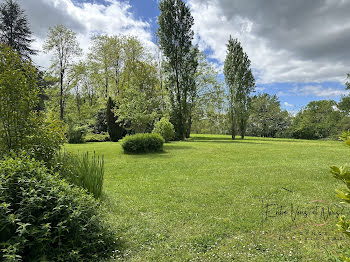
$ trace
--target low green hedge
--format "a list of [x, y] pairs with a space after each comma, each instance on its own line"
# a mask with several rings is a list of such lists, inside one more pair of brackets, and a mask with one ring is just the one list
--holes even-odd
[[85, 142], [103, 142], [110, 141], [110, 139], [108, 133], [95, 134], [93, 133], [88, 133], [85, 137]]
[[162, 136], [158, 134], [151, 134], [148, 133], [144, 134], [139, 134], [127, 136], [122, 140], [122, 146], [124, 150], [124, 152], [129, 153], [137, 153], [158, 152], [163, 150], [163, 148], [164, 140]]

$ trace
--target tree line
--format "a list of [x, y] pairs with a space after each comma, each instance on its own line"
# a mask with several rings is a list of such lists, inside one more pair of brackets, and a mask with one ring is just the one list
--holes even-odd
[[[167, 117], [174, 126], [177, 141], [190, 137], [191, 132], [204, 133], [230, 134], [234, 140], [238, 133], [243, 139], [246, 135], [270, 137], [289, 137], [313, 139], [331, 136], [340, 131], [348, 128], [350, 105], [350, 97], [343, 97], [340, 103], [332, 101], [313, 101], [294, 116], [282, 109], [276, 95], [262, 94], [253, 95], [255, 88], [255, 80], [251, 68], [251, 62], [238, 39], [229, 38], [224, 66], [224, 82], [219, 77], [219, 73], [199, 48], [193, 42], [194, 33], [192, 28], [195, 23], [189, 8], [182, 0], [162, 0], [159, 4], [160, 14], [158, 18], [159, 27], [157, 33], [158, 56], [150, 52], [136, 36], [122, 35], [97, 35], [92, 38], [89, 51], [84, 55], [78, 41], [76, 33], [63, 25], [57, 25], [49, 29], [43, 49], [46, 53], [50, 53], [53, 59], [49, 70], [44, 72], [35, 68], [40, 89], [40, 98], [36, 109], [54, 113], [72, 129], [85, 126], [90, 132], [97, 133], [108, 132], [111, 140], [117, 141], [127, 133], [142, 133], [152, 131], [155, 123], [163, 117]], [[15, 50], [23, 60], [28, 60], [39, 52], [31, 49], [32, 35], [27, 18], [17, 2], [8, 0], [0, 6], [0, 41]]]

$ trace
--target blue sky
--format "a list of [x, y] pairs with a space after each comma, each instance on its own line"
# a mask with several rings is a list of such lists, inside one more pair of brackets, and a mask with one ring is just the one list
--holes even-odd
[[[194, 42], [209, 56], [209, 60], [215, 63], [218, 69], [222, 69], [226, 53], [226, 44], [230, 35], [239, 39], [252, 62], [253, 71], [257, 82], [257, 92], [266, 92], [270, 94], [276, 94], [280, 99], [282, 107], [290, 111], [295, 112], [312, 100], [331, 99], [338, 101], [342, 95], [348, 94], [345, 90], [346, 73], [350, 71], [350, 55], [348, 51], [348, 44], [350, 40], [350, 22], [347, 18], [350, 10], [350, 2], [338, 0], [330, 1], [274, 0], [268, 1], [252, 0], [248, 1], [238, 0], [186, 0], [195, 20], [194, 30], [195, 34]], [[91, 36], [96, 33], [119, 34], [133, 34], [138, 36], [150, 49], [154, 49], [155, 34], [157, 27], [157, 17], [159, 13], [157, 0], [19, 0], [26, 10], [36, 39], [36, 47], [40, 50], [49, 26], [62, 23], [71, 28], [78, 33], [78, 38], [84, 51], [88, 50]], [[49, 58], [41, 52], [36, 61], [44, 67], [48, 65]]]

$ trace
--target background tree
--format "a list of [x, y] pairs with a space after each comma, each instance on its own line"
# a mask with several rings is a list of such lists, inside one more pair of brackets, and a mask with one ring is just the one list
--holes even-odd
[[296, 138], [309, 139], [315, 139], [326, 138], [332, 135], [338, 135], [337, 123], [342, 119], [342, 114], [336, 107], [336, 102], [332, 100], [322, 100], [318, 101], [313, 101], [309, 103], [306, 107], [297, 114], [295, 118], [291, 127], [292, 136]]
[[255, 81], [250, 66], [251, 63], [246, 53], [244, 53], [240, 43], [236, 38], [234, 41], [231, 36], [227, 45], [227, 55], [225, 60], [224, 69], [225, 80], [229, 90], [229, 103], [232, 140], [235, 138], [237, 126], [239, 129], [242, 139], [244, 139], [247, 123], [249, 116], [249, 108], [251, 100], [250, 93], [254, 91]]
[[33, 131], [32, 120], [34, 116], [34, 110], [37, 105], [39, 89], [37, 85], [37, 76], [35, 67], [31, 63], [30, 61], [22, 61], [18, 54], [4, 44], [0, 45], [0, 141], [1, 147], [8, 152], [12, 150], [15, 151], [21, 148], [23, 148], [27, 141], [29, 135]]
[[60, 88], [59, 97], [60, 117], [62, 121], [64, 118], [65, 96], [68, 89], [68, 85], [66, 85], [65, 80], [67, 72], [72, 65], [72, 61], [75, 56], [81, 54], [81, 50], [79, 46], [78, 42], [76, 38], [76, 34], [72, 30], [68, 29], [63, 25], [56, 25], [58, 26], [51, 27], [48, 34], [47, 39], [43, 47], [46, 52], [50, 52], [53, 51], [52, 67], [55, 73], [58, 75]]
[[102, 87], [102, 93], [106, 100], [109, 96], [109, 89], [112, 82], [112, 73], [111, 69], [113, 60], [112, 60], [114, 52], [118, 50], [113, 50], [112, 41], [113, 38], [106, 35], [101, 35], [93, 38], [92, 41], [92, 46], [88, 55], [89, 59], [89, 63], [95, 66], [97, 74], [96, 73], [95, 77], [99, 78]]
[[279, 101], [276, 95], [272, 96], [266, 93], [262, 93], [264, 94], [259, 94], [253, 97], [252, 100], [249, 120], [248, 123], [247, 131], [250, 135], [262, 137], [270, 137], [283, 136], [284, 132], [288, 129], [291, 123], [291, 118], [286, 110], [281, 110], [281, 106]]
[[12, 0], [7, 0], [0, 5], [0, 42], [6, 44], [11, 47], [20, 54], [22, 58], [30, 59], [30, 55], [36, 54], [36, 51], [30, 48], [32, 41], [31, 37], [32, 33], [30, 29], [29, 24], [23, 10], [20, 8], [19, 4]]
[[176, 134], [176, 138], [181, 140], [185, 138], [189, 117], [188, 98], [190, 97], [189, 93], [192, 87], [193, 87], [191, 77], [194, 77], [193, 70], [188, 70], [189, 65], [196, 65], [190, 61], [193, 60], [193, 53], [191, 53], [193, 36], [194, 34], [192, 28], [194, 21], [189, 9], [182, 0], [162, 0], [159, 4], [160, 14], [158, 18], [158, 22], [159, 26], [158, 30], [159, 44], [165, 58], [165, 62], [164, 69], [166, 78], [165, 83], [169, 93], [171, 108], [171, 121], [174, 125]]
[[115, 113], [119, 116], [119, 122], [128, 125], [128, 128], [133, 130], [137, 133], [143, 133], [147, 131], [147, 127], [151, 132], [153, 123], [161, 116], [161, 99], [160, 86], [158, 81], [157, 70], [156, 66], [153, 64], [141, 61], [134, 61], [133, 70], [129, 75], [128, 87], [123, 90], [123, 94], [119, 100], [119, 106], [115, 109]]
[[226, 98], [223, 83], [219, 80], [218, 73], [212, 64], [208, 63], [206, 57], [203, 52], [199, 52], [198, 57], [198, 67], [195, 79], [197, 88], [196, 97], [196, 105], [193, 111], [192, 109], [193, 120], [193, 124], [192, 128], [195, 133], [200, 133], [223, 134], [227, 131], [226, 122]]

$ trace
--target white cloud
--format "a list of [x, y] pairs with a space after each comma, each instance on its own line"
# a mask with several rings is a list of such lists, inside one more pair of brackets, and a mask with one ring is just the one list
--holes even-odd
[[293, 105], [288, 103], [289, 102], [284, 102], [284, 105], [287, 107], [293, 107]]
[[[311, 96], [328, 98], [332, 98], [339, 97], [343, 95], [348, 95], [349, 91], [348, 90], [338, 89], [336, 88], [319, 85], [295, 85], [294, 87], [288, 90], [280, 91], [276, 94], [281, 97], [284, 96]], [[285, 103], [283, 103], [287, 106], [285, 101]]]
[[[42, 46], [45, 40], [49, 27], [58, 24], [63, 24], [77, 33], [78, 40], [85, 53], [89, 50], [90, 40], [93, 35], [100, 34], [106, 34], [113, 35], [120, 34], [137, 36], [152, 53], [156, 48], [152, 40], [152, 35], [149, 23], [135, 18], [131, 12], [129, 3], [111, 0], [107, 1], [108, 5], [93, 3], [83, 3], [75, 6], [71, 0], [20, 0], [20, 4], [25, 10], [31, 25], [36, 42], [32, 45], [36, 49], [42, 51]], [[32, 58], [39, 65], [45, 67], [49, 66], [50, 56], [40, 52], [38, 56]]]
[[349, 92], [345, 90], [333, 89], [335, 88], [328, 87], [324, 87], [320, 85], [308, 85], [296, 89], [296, 93], [300, 93], [303, 95], [308, 96], [308, 95], [320, 97], [337, 97], [343, 95], [347, 95]]
[[[211, 0], [188, 0], [195, 21], [194, 30], [196, 35], [195, 40], [201, 48], [212, 50], [211, 56], [222, 64], [226, 56], [226, 44], [231, 34], [233, 38], [238, 38], [252, 62], [252, 66], [258, 83], [291, 82], [315, 82], [334, 81], [344, 83], [346, 74], [350, 67], [350, 63], [346, 57], [348, 52], [344, 51], [343, 42], [340, 38], [349, 28], [348, 23], [344, 25], [344, 19], [337, 19], [337, 11], [343, 7], [339, 6], [326, 6], [324, 10], [320, 8], [319, 12], [326, 15], [330, 13], [335, 15], [326, 17], [332, 26], [323, 31], [324, 20], [318, 17], [316, 25], [312, 19], [306, 17], [306, 12], [302, 12], [302, 17], [293, 17], [292, 14], [299, 15], [302, 6], [311, 4], [303, 1], [292, 2], [284, 1], [277, 4], [275, 0], [268, 3], [257, 1]], [[290, 10], [290, 17], [283, 17], [286, 7], [293, 4], [298, 7]], [[269, 5], [273, 4], [279, 6], [281, 10], [277, 10], [268, 11]], [[253, 10], [258, 9], [259, 5], [267, 5], [258, 10], [255, 16], [251, 14]], [[325, 41], [334, 35], [334, 42]], [[336, 50], [336, 45], [341, 45], [342, 50]], [[301, 20], [305, 21], [305, 25], [299, 24]], [[278, 14], [272, 14], [273, 11]]]

